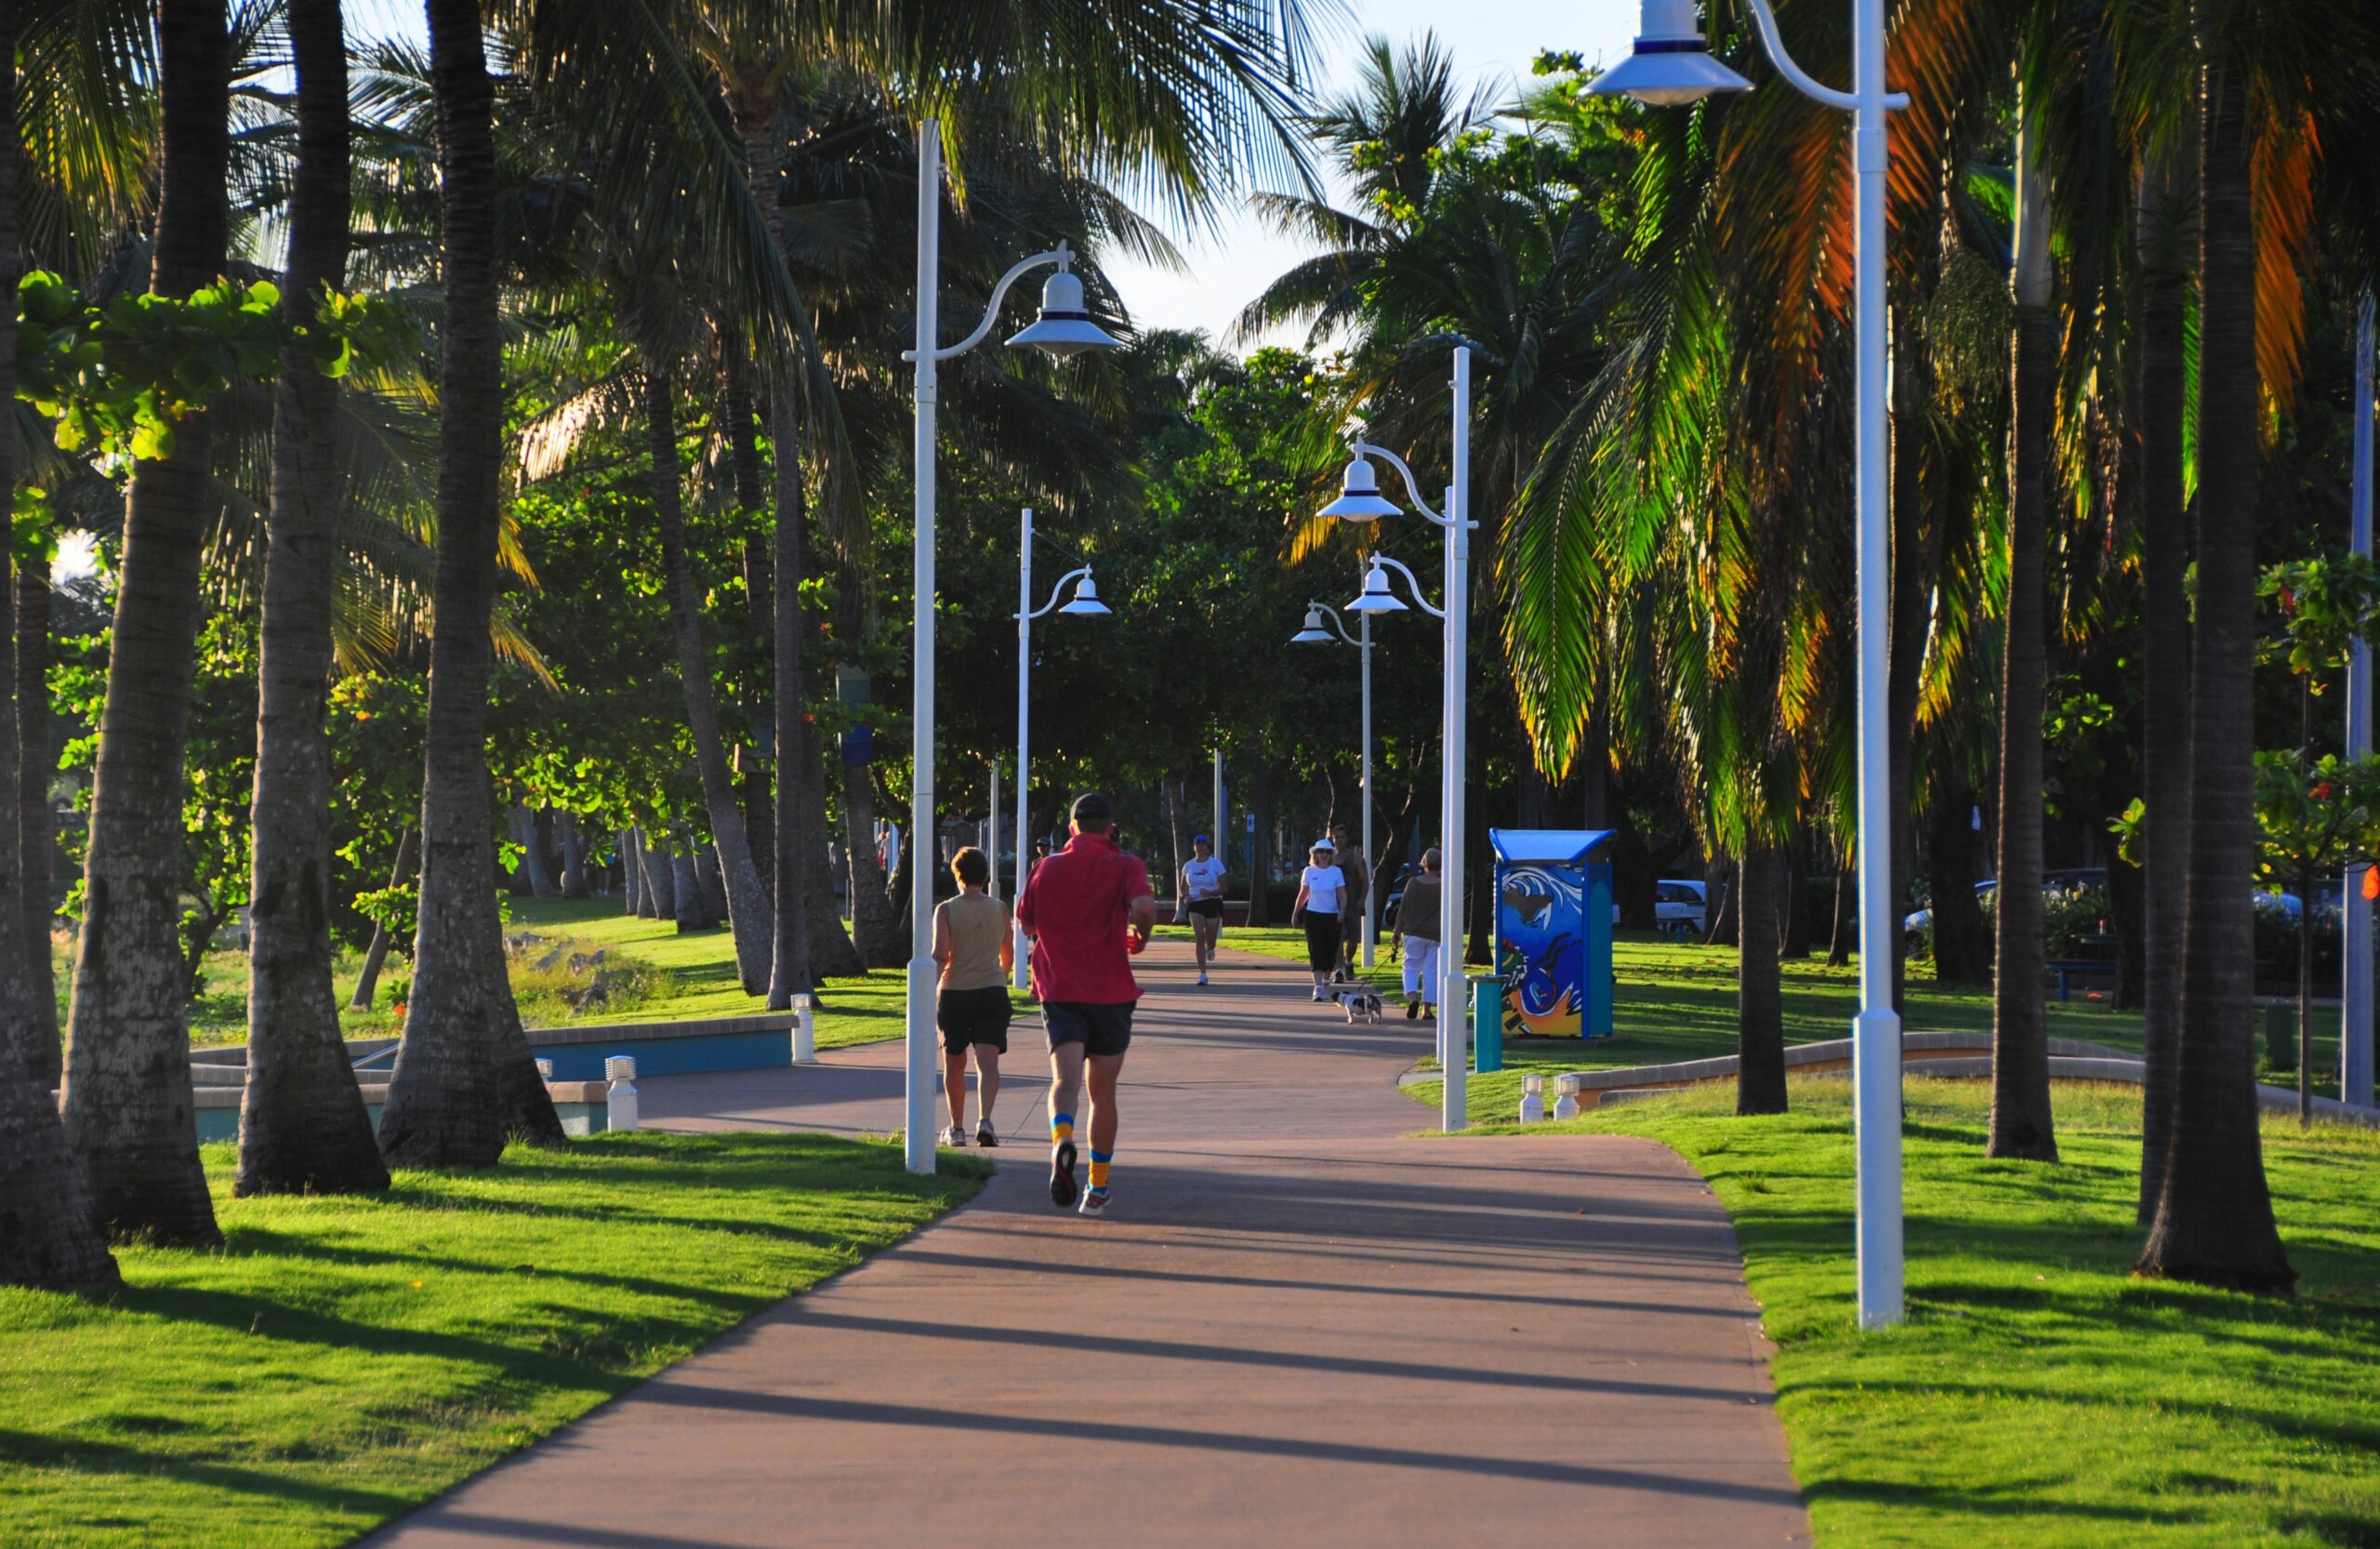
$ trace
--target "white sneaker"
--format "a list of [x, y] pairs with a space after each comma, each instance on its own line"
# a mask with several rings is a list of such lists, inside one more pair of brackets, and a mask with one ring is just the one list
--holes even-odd
[[959, 1126], [952, 1125], [945, 1128], [941, 1135], [939, 1145], [947, 1147], [963, 1148], [967, 1143], [965, 1133]]
[[1317, 985], [1313, 988], [1312, 1000], [1316, 1003], [1327, 1003], [1328, 997], [1323, 986]]

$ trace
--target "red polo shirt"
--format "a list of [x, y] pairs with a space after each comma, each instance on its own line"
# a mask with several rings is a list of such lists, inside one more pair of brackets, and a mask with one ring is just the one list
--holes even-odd
[[1018, 922], [1038, 937], [1031, 955], [1033, 989], [1038, 1000], [1120, 1005], [1136, 1001], [1141, 993], [1130, 970], [1126, 942], [1130, 900], [1152, 894], [1144, 862], [1121, 851], [1106, 837], [1076, 833], [1066, 847], [1036, 866], [1015, 907]]

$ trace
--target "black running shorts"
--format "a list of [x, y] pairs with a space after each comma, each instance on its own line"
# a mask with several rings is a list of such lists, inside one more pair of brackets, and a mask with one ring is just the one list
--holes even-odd
[[1047, 1001], [1042, 1004], [1042, 1014], [1047, 1039], [1052, 1048], [1067, 1042], [1082, 1043], [1087, 1055], [1117, 1057], [1125, 1053], [1130, 1041], [1130, 1026], [1135, 1002], [1098, 1003], [1069, 1001]]
[[1223, 914], [1223, 901], [1217, 898], [1189, 900], [1187, 906], [1190, 914], [1220, 920]]
[[939, 996], [936, 1017], [946, 1053], [963, 1053], [970, 1045], [988, 1044], [1006, 1053], [1009, 1025], [1012, 1014], [1008, 990], [1002, 986], [945, 991]]

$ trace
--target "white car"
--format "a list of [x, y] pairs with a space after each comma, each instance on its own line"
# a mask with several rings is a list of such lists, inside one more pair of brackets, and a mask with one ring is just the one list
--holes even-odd
[[1699, 942], [1707, 933], [1707, 893], [1704, 881], [1693, 880], [1659, 880], [1656, 884], [1656, 928], [1662, 936], [1679, 942]]

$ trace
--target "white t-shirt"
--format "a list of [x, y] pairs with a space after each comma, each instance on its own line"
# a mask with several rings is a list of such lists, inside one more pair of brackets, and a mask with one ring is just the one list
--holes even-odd
[[1302, 882], [1307, 892], [1306, 910], [1320, 913], [1337, 913], [1346, 883], [1343, 872], [1338, 866], [1319, 867], [1309, 865], [1302, 873]]
[[1194, 899], [1207, 899], [1220, 896], [1225, 868], [1219, 857], [1210, 856], [1205, 860], [1192, 859], [1184, 862], [1182, 868], [1187, 884], [1190, 897]]

